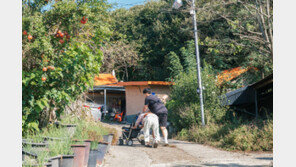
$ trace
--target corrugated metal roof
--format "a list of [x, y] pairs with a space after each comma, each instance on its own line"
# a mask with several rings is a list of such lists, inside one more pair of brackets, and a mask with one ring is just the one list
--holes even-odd
[[254, 89], [248, 86], [246, 86], [227, 93], [221, 96], [220, 97], [221, 103], [223, 106], [226, 105], [239, 105], [243, 104], [254, 103]]
[[125, 88], [121, 86], [120, 87], [116, 86], [108, 86], [102, 85], [104, 86], [96, 86], [92, 88], [94, 89], [89, 89], [89, 91], [93, 91], [104, 90], [104, 89], [108, 90], [121, 91], [125, 91]]
[[263, 79], [255, 83], [250, 85], [252, 87], [256, 89], [266, 86], [268, 84], [273, 83], [273, 73], [269, 75]]
[[254, 96], [255, 90], [256, 89], [260, 88], [272, 83], [273, 81], [273, 74], [272, 74], [261, 80], [249, 85], [250, 86], [243, 87], [227, 93], [221, 96], [220, 97], [220, 98], [222, 105], [237, 105], [250, 103], [254, 103], [255, 94]]

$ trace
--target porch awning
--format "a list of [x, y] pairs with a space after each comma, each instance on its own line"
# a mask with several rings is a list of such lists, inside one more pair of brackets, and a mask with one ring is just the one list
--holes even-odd
[[106, 90], [121, 91], [125, 91], [125, 88], [123, 87], [115, 86], [117, 87], [113, 86], [94, 86], [93, 89], [89, 89], [89, 91], [93, 91]]

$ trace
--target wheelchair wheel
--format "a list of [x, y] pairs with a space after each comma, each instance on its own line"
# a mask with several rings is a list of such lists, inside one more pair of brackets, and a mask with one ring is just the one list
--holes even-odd
[[119, 145], [123, 145], [124, 143], [123, 139], [119, 139]]
[[128, 146], [132, 146], [133, 144], [133, 140], [128, 140], [127, 143]]
[[141, 145], [145, 145], [145, 141], [143, 140], [141, 140]]

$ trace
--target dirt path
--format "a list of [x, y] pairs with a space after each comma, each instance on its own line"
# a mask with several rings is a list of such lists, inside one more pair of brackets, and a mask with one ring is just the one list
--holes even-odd
[[[190, 166], [194, 167], [207, 166], [217, 166], [222, 167], [231, 166], [240, 167], [263, 166], [271, 166], [272, 164], [273, 157], [272, 153], [243, 153], [223, 151], [221, 150], [199, 144], [175, 140], [169, 140], [169, 143], [175, 147], [165, 147], [161, 145], [156, 149], [152, 148], [142, 147], [139, 142], [135, 142], [134, 146], [112, 146], [109, 151], [109, 152], [105, 157], [104, 166], [107, 167], [175, 167]], [[111, 125], [119, 130], [121, 129], [121, 125]]]

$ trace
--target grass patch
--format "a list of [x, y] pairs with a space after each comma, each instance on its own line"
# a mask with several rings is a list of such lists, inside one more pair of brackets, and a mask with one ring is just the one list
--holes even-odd
[[182, 140], [186, 140], [209, 145], [221, 148], [227, 150], [253, 151], [273, 151], [273, 122], [272, 118], [267, 120], [263, 120], [248, 122], [240, 124], [234, 124], [230, 123], [222, 124], [216, 124], [214, 123], [208, 124], [204, 127], [200, 126], [194, 126], [189, 129], [182, 129], [175, 138]]

